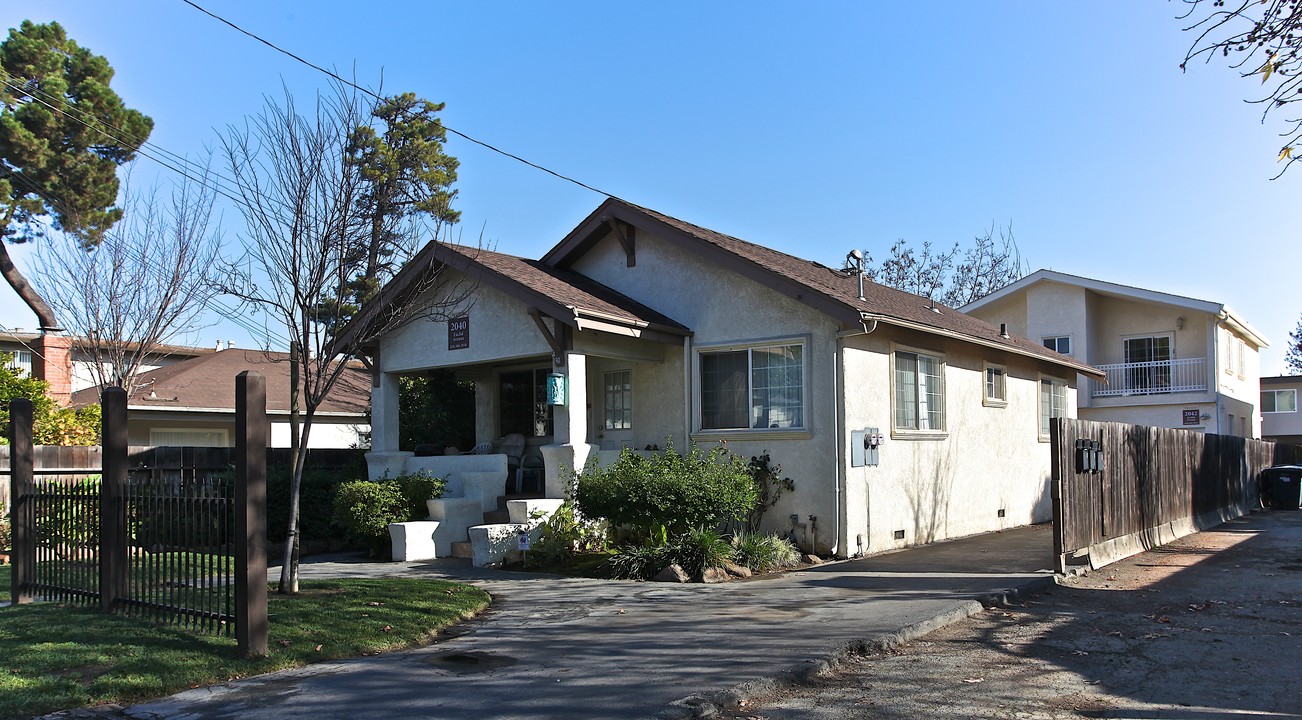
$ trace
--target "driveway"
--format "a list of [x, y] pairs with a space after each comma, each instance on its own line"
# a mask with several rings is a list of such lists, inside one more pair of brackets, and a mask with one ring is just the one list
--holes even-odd
[[847, 647], [907, 629], [911, 636], [980, 609], [973, 598], [1051, 583], [1051, 530], [1038, 525], [864, 559], [828, 564], [782, 575], [718, 585], [602, 581], [476, 569], [461, 560], [380, 564], [341, 559], [303, 564], [303, 578], [394, 575], [462, 580], [480, 585], [494, 596], [492, 609], [429, 647], [348, 661], [325, 663], [184, 693], [127, 709], [129, 717], [261, 720], [317, 720], [328, 717], [371, 718], [563, 718], [681, 716], [691, 713], [691, 696], [808, 671]]

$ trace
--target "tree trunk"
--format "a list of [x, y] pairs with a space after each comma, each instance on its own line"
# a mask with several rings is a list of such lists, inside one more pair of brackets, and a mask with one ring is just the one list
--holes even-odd
[[296, 594], [298, 590], [299, 529], [299, 514], [301, 483], [305, 452], [299, 433], [299, 420], [301, 391], [300, 370], [300, 346], [297, 340], [290, 343], [290, 418], [291, 468], [289, 516], [285, 550], [278, 590], [278, 594]]
[[37, 316], [40, 329], [45, 330], [55, 330], [60, 329], [54, 313], [44, 299], [28, 282], [14, 265], [8, 253], [4, 242], [0, 239], [0, 273], [19, 296]]

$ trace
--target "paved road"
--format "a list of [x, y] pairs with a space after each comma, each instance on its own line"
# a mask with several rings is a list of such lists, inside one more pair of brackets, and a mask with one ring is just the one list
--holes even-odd
[[460, 579], [478, 583], [494, 596], [494, 607], [483, 617], [460, 627], [460, 634], [424, 648], [343, 662], [327, 663], [194, 691], [128, 709], [131, 718], [317, 720], [324, 718], [565, 718], [683, 716], [692, 710], [686, 696], [723, 691], [746, 682], [797, 675], [849, 646], [913, 626], [914, 633], [980, 609], [973, 598], [1051, 580], [1051, 532], [1042, 526], [975, 537], [861, 560], [830, 564], [769, 578], [711, 586], [601, 581], [479, 570], [455, 560], [413, 563], [318, 562], [302, 566], [302, 577], [397, 575]]
[[828, 720], [844, 718], [1020, 718], [1026, 720], [1062, 720], [1079, 717], [1196, 719], [1302, 718], [1302, 512], [1257, 513], [1128, 559], [1033, 597], [1029, 602], [988, 611], [948, 626], [895, 651], [864, 655], [816, 680], [813, 687], [787, 688], [724, 715], [755, 720]]

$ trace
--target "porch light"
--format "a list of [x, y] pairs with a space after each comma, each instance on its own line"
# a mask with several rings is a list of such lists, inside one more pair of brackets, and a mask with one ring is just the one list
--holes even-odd
[[549, 373], [546, 379], [546, 388], [547, 404], [555, 406], [562, 406], [566, 405], [567, 395], [567, 379], [565, 375], [557, 373]]

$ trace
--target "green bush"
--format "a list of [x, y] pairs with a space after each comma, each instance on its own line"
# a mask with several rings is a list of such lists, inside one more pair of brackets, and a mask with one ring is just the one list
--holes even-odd
[[576, 479], [574, 494], [577, 508], [584, 516], [609, 520], [612, 526], [632, 529], [634, 539], [644, 540], [662, 529], [669, 535], [682, 535], [695, 528], [734, 524], [745, 518], [758, 501], [755, 485], [744, 461], [719, 446], [706, 452], [693, 444], [688, 454], [680, 455], [671, 446], [646, 458], [625, 448], [613, 465], [603, 468], [591, 462]]
[[632, 544], [619, 547], [607, 562], [611, 576], [617, 579], [644, 580], [649, 579], [671, 564], [668, 558], [667, 546], [649, 543], [640, 545]]
[[[300, 540], [324, 540], [337, 537], [340, 533], [333, 521], [336, 489], [344, 483], [366, 477], [366, 465], [359, 454], [357, 461], [334, 467], [308, 466], [304, 469], [300, 495], [299, 522]], [[284, 464], [270, 465], [267, 470], [267, 537], [270, 542], [283, 542], [286, 538], [289, 510], [291, 467]]]
[[6, 551], [12, 549], [12, 545], [11, 532], [8, 513], [0, 513], [0, 551]]
[[567, 501], [560, 506], [549, 518], [542, 523], [540, 536], [526, 555], [525, 563], [528, 568], [552, 568], [570, 562], [578, 553], [597, 553], [606, 551], [607, 526], [604, 522], [586, 520], [576, 514], [573, 504]]
[[371, 557], [386, 557], [390, 548], [389, 524], [427, 518], [425, 500], [440, 497], [447, 480], [422, 472], [374, 481], [359, 480], [347, 482], [338, 486], [334, 504], [334, 518], [336, 523], [347, 532], [350, 537], [367, 543]]
[[767, 572], [777, 569], [796, 566], [799, 561], [799, 552], [790, 541], [773, 534], [743, 533], [734, 537], [732, 543], [736, 562], [758, 572]]
[[729, 539], [716, 530], [709, 528], [695, 528], [676, 538], [667, 548], [668, 564], [677, 563], [687, 574], [698, 578], [707, 568], [720, 568], [733, 561], [734, 554], [733, 547]]

